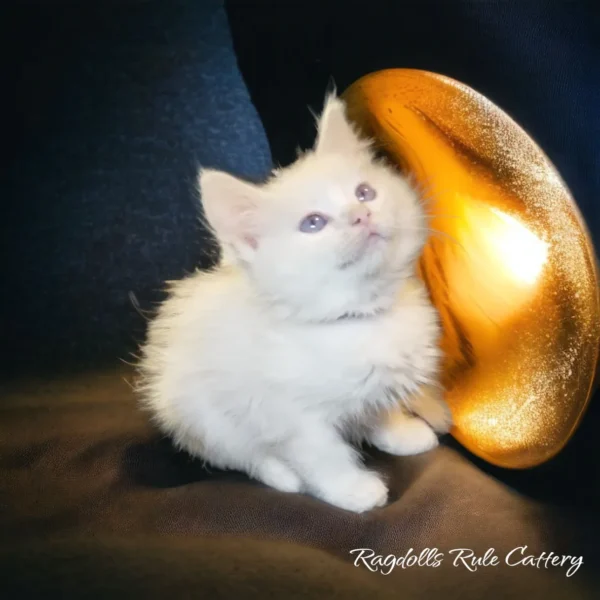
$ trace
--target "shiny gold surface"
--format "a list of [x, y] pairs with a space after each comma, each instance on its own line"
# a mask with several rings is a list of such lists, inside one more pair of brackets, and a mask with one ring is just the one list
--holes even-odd
[[446, 77], [422, 71], [397, 69], [372, 73], [353, 84], [344, 94], [349, 114], [363, 132], [372, 137], [395, 163], [413, 176], [426, 197], [432, 233], [420, 263], [420, 272], [443, 319], [446, 360], [444, 378], [455, 422], [453, 435], [473, 453], [499, 466], [522, 469], [542, 463], [556, 454], [573, 434], [588, 402], [600, 348], [600, 316], [596, 260], [589, 236], [567, 188], [548, 159], [528, 135], [495, 105], [468, 87]]

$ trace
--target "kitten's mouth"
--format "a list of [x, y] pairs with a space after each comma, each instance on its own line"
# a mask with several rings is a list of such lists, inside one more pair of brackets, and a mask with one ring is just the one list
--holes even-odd
[[387, 236], [381, 232], [376, 230], [371, 230], [363, 240], [360, 248], [356, 254], [351, 259], [347, 260], [340, 265], [340, 269], [346, 269], [362, 261], [371, 250], [387, 240]]
[[371, 227], [373, 228], [369, 228], [368, 233], [365, 240], [365, 245], [368, 245], [370, 243], [378, 241], [378, 240], [387, 241], [389, 237], [386, 233], [382, 232], [379, 228], [375, 227]]

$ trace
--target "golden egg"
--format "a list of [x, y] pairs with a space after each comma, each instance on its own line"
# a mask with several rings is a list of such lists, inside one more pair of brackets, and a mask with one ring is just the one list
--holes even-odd
[[444, 331], [442, 346], [446, 357], [443, 378], [455, 424], [452, 435], [469, 450], [493, 464], [520, 469], [540, 464], [558, 453], [571, 437], [583, 415], [591, 393], [600, 347], [600, 313], [596, 259], [588, 231], [566, 186], [545, 154], [513, 120], [486, 98], [465, 85], [441, 75], [418, 70], [394, 69], [372, 73], [355, 82], [344, 94], [350, 118], [404, 171], [410, 173], [424, 197], [430, 218], [430, 235], [418, 269], [440, 314]]

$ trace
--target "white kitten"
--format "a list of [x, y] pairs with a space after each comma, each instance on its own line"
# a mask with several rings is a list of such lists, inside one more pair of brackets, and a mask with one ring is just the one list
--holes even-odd
[[437, 445], [435, 430], [446, 433], [450, 426], [450, 414], [437, 384], [439, 357], [437, 316], [421, 283], [414, 277], [415, 263], [425, 241], [426, 221], [420, 201], [403, 177], [373, 158], [368, 144], [358, 137], [346, 119], [343, 102], [330, 96], [319, 120], [316, 147], [259, 187], [222, 172], [204, 169], [199, 176], [205, 214], [224, 250], [224, 258], [213, 272], [199, 272], [173, 285], [169, 297], [150, 326], [141, 364], [143, 400], [160, 426], [180, 447], [218, 467], [241, 470], [275, 488], [292, 492], [305, 491], [335, 505], [358, 513], [386, 503], [388, 490], [379, 475], [364, 468], [358, 452], [347, 442], [365, 439], [386, 452], [401, 455], [423, 452]]

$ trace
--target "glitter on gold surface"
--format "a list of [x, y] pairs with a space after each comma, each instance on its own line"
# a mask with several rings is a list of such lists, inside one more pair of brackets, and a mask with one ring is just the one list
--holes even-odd
[[544, 462], [561, 450], [575, 430], [583, 414], [591, 392], [600, 349], [600, 311], [595, 254], [586, 228], [567, 188], [546, 156], [524, 131], [494, 104], [468, 87], [449, 78], [424, 71], [393, 69], [370, 74], [357, 81], [344, 94], [350, 118], [402, 169], [412, 174], [427, 201], [432, 233], [421, 258], [420, 273], [441, 316], [444, 328], [443, 348], [446, 356], [444, 379], [455, 422], [453, 435], [472, 452], [494, 464], [511, 468], [527, 468]]

